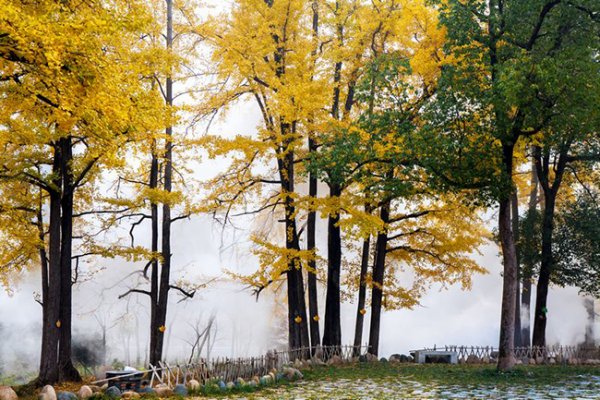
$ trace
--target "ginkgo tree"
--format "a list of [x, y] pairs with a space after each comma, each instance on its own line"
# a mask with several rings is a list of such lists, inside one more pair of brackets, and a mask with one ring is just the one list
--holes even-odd
[[[74, 246], [74, 237], [85, 237], [73, 231], [78, 228], [77, 220], [84, 215], [96, 192], [93, 187], [101, 169], [117, 165], [125, 160], [116, 156], [120, 148], [144, 135], [149, 130], [156, 129], [162, 114], [162, 106], [142, 78], [151, 72], [146, 61], [152, 52], [138, 41], [141, 33], [152, 30], [152, 18], [143, 2], [90, 3], [42, 1], [33, 3], [22, 1], [9, 1], [1, 3], [0, 32], [0, 88], [2, 92], [0, 118], [2, 155], [0, 160], [1, 176], [0, 182], [4, 191], [19, 182], [27, 187], [20, 190], [31, 195], [31, 200], [15, 207], [33, 210], [29, 216], [38, 228], [29, 235], [12, 239], [22, 239], [24, 251], [34, 243], [38, 247], [42, 273], [43, 337], [38, 384], [81, 379], [71, 360], [72, 298], [73, 260], [81, 256], [73, 251], [89, 249], [90, 243]], [[13, 212], [10, 224], [3, 226], [3, 232], [10, 232], [18, 221], [18, 215]]]

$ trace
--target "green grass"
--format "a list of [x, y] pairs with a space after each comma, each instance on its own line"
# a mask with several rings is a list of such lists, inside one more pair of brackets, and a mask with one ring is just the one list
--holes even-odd
[[594, 366], [562, 366], [558, 365], [546, 366], [519, 366], [509, 372], [497, 372], [495, 365], [462, 365], [430, 364], [424, 365], [414, 364], [374, 363], [361, 363], [346, 365], [317, 367], [304, 371], [305, 380], [312, 381], [321, 381], [345, 379], [384, 379], [390, 377], [403, 377], [421, 383], [435, 382], [443, 385], [510, 384], [544, 385], [561, 381], [575, 379], [582, 375], [600, 375], [600, 367]]

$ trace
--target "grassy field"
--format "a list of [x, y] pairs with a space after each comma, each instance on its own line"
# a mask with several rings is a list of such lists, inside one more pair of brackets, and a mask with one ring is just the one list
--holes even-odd
[[[520, 366], [508, 373], [498, 373], [493, 365], [394, 364], [377, 362], [345, 365], [316, 367], [304, 370], [304, 380], [296, 383], [281, 382], [276, 385], [230, 393], [223, 393], [217, 389], [205, 395], [196, 395], [201, 398], [238, 399], [256, 400], [261, 399], [313, 399], [317, 400], [334, 399], [464, 399], [539, 399], [552, 398], [573, 399], [600, 398], [600, 366]], [[66, 385], [56, 389], [76, 391], [80, 385]], [[21, 393], [23, 399], [32, 400], [36, 399], [35, 393]]]

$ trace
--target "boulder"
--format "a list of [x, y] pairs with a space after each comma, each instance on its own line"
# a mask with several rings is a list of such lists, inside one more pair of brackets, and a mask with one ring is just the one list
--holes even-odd
[[57, 393], [57, 399], [60, 400], [78, 400], [78, 398], [76, 394], [72, 392], [66, 391], [61, 391]]
[[486, 356], [483, 356], [481, 360], [483, 364], [489, 364], [491, 361], [490, 357]]
[[83, 400], [88, 398], [92, 396], [93, 395], [93, 391], [92, 390], [89, 386], [83, 384], [77, 393], [77, 396], [81, 399]]
[[120, 389], [114, 386], [110, 386], [105, 390], [104, 394], [108, 397], [113, 399], [117, 399], [121, 398], [121, 393]]
[[369, 361], [367, 356], [365, 355], [360, 355], [359, 358], [359, 362], [361, 363], [365, 363]]
[[39, 395], [39, 400], [57, 400], [57, 396], [54, 388], [50, 385], [45, 385], [42, 389]]
[[389, 361], [384, 357], [380, 358], [379, 361], [383, 363], [387, 363]]
[[18, 400], [18, 397], [15, 391], [9, 386], [0, 386], [0, 400]]
[[327, 364], [319, 358], [315, 357], [313, 357], [310, 361], [311, 365], [314, 366], [323, 366]]
[[518, 359], [515, 361], [515, 365], [522, 365], [523, 363], [524, 362], [520, 359]]
[[154, 390], [157, 396], [161, 398], [167, 398], [173, 396], [173, 391], [172, 389], [165, 385], [166, 386], [158, 386], [154, 388]]
[[218, 383], [219, 388], [221, 391], [225, 391], [227, 390], [227, 386], [225, 382], [222, 380], [221, 379]]
[[557, 362], [555, 358], [550, 358], [548, 361], [548, 362], [550, 365], [554, 365], [558, 363]]
[[187, 396], [188, 394], [188, 390], [186, 386], [182, 384], [178, 384], [174, 387], [173, 391], [175, 395], [182, 396]]
[[142, 396], [140, 394], [134, 391], [126, 391], [122, 393], [122, 398], [126, 400], [131, 400], [138, 399]]
[[196, 391], [194, 390], [199, 390], [200, 386], [200, 384], [197, 380], [193, 379], [187, 382], [187, 386], [189, 390]]
[[235, 386], [235, 384], [234, 383], [230, 381], [229, 383], [228, 381], [226, 385], [227, 389], [228, 390], [233, 390]]
[[393, 354], [389, 357], [389, 361], [393, 363], [401, 362], [402, 355], [398, 354]]
[[600, 360], [596, 359], [588, 359], [584, 361], [583, 364], [588, 365], [598, 365], [600, 364]]
[[477, 364], [481, 362], [479, 358], [475, 355], [472, 354], [467, 357], [466, 362], [468, 364]]
[[528, 360], [528, 364], [531, 365], [536, 365], [537, 363], [535, 358], [531, 358]]

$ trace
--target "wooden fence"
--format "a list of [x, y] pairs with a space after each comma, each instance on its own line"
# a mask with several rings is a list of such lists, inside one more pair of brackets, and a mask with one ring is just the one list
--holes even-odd
[[[515, 358], [523, 360], [528, 359], [545, 360], [566, 361], [572, 359], [584, 360], [593, 359], [600, 359], [600, 347], [572, 346], [565, 346], [557, 345], [542, 347], [533, 346], [527, 347], [516, 347], [514, 351]], [[425, 350], [440, 350], [457, 352], [459, 360], [466, 360], [471, 356], [477, 357], [480, 360], [487, 358], [490, 360], [497, 360], [498, 354], [498, 348], [490, 346], [466, 346], [449, 345], [441, 347], [434, 346], [434, 348]]]
[[93, 384], [105, 382], [111, 380], [143, 373], [145, 379], [153, 386], [158, 383], [162, 383], [172, 387], [178, 384], [186, 384], [189, 380], [194, 379], [203, 384], [207, 382], [219, 380], [226, 382], [232, 382], [239, 378], [248, 380], [255, 376], [262, 377], [274, 369], [281, 371], [284, 366], [296, 364], [301, 361], [326, 362], [336, 355], [343, 361], [349, 361], [357, 356], [366, 355], [368, 346], [320, 346], [315, 347], [283, 351], [269, 351], [264, 356], [245, 358], [233, 358], [221, 357], [208, 360], [204, 359], [194, 363], [172, 364], [161, 362], [157, 365], [150, 365], [149, 369], [140, 371], [114, 378], [99, 380]]

